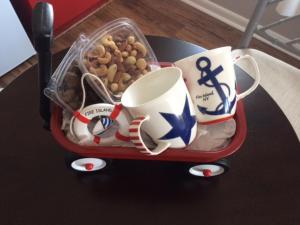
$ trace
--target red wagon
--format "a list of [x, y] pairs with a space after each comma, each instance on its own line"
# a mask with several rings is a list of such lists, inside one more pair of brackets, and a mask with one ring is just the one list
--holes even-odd
[[77, 154], [83, 157], [91, 157], [111, 159], [125, 159], [148, 160], [174, 161], [181, 162], [199, 163], [199, 165], [191, 167], [190, 171], [193, 175], [204, 176], [214, 176], [219, 175], [227, 171], [229, 167], [227, 161], [223, 159], [239, 150], [245, 139], [247, 131], [247, 127], [244, 109], [243, 102], [239, 101], [237, 105], [237, 109], [234, 118], [236, 122], [236, 132], [228, 146], [222, 149], [214, 151], [189, 150], [171, 149], [171, 148], [159, 155], [151, 156], [145, 155], [141, 153], [134, 147], [109, 147], [105, 146], [89, 147], [77, 145], [67, 139], [61, 129], [62, 115], [62, 109], [55, 105], [51, 118], [51, 128], [52, 134], [56, 140], [64, 149]]
[[[35, 39], [35, 44], [39, 57], [40, 91], [40, 111], [42, 118], [46, 121], [46, 126], [50, 124], [52, 134], [57, 142], [66, 150], [81, 156], [84, 157], [89, 157], [109, 159], [123, 159], [146, 160], [152, 160], [184, 162], [192, 163], [193, 165], [189, 170], [191, 174], [198, 176], [217, 176], [227, 171], [229, 167], [225, 158], [239, 150], [245, 139], [247, 131], [247, 127], [243, 103], [244, 102], [238, 100], [236, 112], [234, 118], [236, 122], [236, 132], [228, 146], [222, 149], [214, 151], [189, 150], [179, 149], [171, 149], [171, 148], [159, 155], [151, 156], [145, 155], [141, 153], [134, 147], [109, 147], [105, 146], [89, 147], [77, 145], [67, 139], [61, 129], [62, 119], [62, 109], [58, 106], [53, 107], [52, 113], [50, 116], [50, 105], [49, 100], [43, 94], [43, 90], [47, 84], [51, 73], [51, 55], [50, 51], [52, 32], [52, 28], [51, 13], [48, 12], [52, 10], [49, 4], [41, 3], [37, 5], [33, 18], [36, 24], [33, 23]], [[85, 162], [85, 166], [89, 165], [89, 163]], [[90, 168], [86, 167], [87, 172]]]

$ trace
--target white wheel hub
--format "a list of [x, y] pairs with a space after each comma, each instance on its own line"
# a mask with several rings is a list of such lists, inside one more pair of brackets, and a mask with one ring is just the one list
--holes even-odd
[[96, 158], [83, 158], [76, 160], [72, 162], [71, 167], [76, 170], [79, 171], [86, 172], [90, 172], [99, 170], [103, 169], [106, 165], [106, 163], [104, 160]]
[[221, 174], [225, 172], [224, 168], [223, 167], [219, 165], [209, 164], [202, 164], [200, 165], [194, 166], [189, 169], [189, 173], [195, 176], [206, 177], [216, 176]]

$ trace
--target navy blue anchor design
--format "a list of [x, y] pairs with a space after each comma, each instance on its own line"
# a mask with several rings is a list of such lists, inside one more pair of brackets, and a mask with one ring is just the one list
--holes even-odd
[[[211, 111], [207, 110], [207, 108], [197, 105], [198, 108], [201, 113], [211, 115], [220, 115], [228, 113], [230, 113], [234, 105], [236, 100], [236, 95], [234, 98], [231, 102], [229, 101], [224, 92], [222, 88], [222, 86], [226, 86], [230, 97], [230, 88], [227, 84], [219, 82], [216, 77], [219, 74], [223, 71], [223, 67], [221, 65], [216, 68], [213, 71], [211, 68], [211, 62], [209, 58], [205, 57], [201, 57], [196, 61], [196, 65], [197, 69], [201, 72], [201, 77], [198, 81], [199, 86], [200, 85], [204, 85], [208, 87], [215, 88], [217, 92], [221, 99], [221, 103], [216, 107], [215, 111]], [[212, 84], [207, 83], [209, 82], [210, 80]], [[205, 65], [201, 67], [201, 63], [202, 65], [204, 64]]]

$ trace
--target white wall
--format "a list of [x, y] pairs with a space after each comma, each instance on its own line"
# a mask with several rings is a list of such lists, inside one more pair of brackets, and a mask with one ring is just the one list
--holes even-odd
[[0, 43], [0, 77], [20, 64], [30, 57], [35, 54], [34, 49], [18, 18], [9, 0], [0, 0], [0, 26], [1, 30]]
[[[216, 18], [241, 31], [244, 32], [251, 16], [255, 9], [256, 4], [258, 0], [180, 0], [186, 3], [197, 9], [206, 13], [211, 16]], [[274, 29], [273, 28], [267, 30], [268, 35], [283, 43], [289, 41], [298, 37], [300, 37], [300, 25], [299, 27], [300, 18], [296, 18], [295, 20], [280, 25]], [[260, 25], [265, 25], [274, 22], [283, 17], [280, 16], [275, 9], [277, 5], [277, 2], [272, 6], [268, 7], [261, 21], [260, 20]], [[300, 60], [300, 56], [283, 48], [268, 40], [257, 35], [255, 37], [264, 42]], [[293, 46], [300, 50], [300, 43], [298, 43]], [[297, 10], [300, 12], [300, 9]]]
[[[254, 10], [256, 4], [258, 0], [209, 0], [214, 3], [215, 3], [244, 17], [248, 19], [250, 18]], [[300, 18], [295, 19], [295, 20], [288, 22], [284, 25], [279, 25], [278, 27], [274, 27], [272, 30], [290, 39], [293, 39], [297, 37], [300, 37]], [[282, 18], [284, 18], [278, 14], [275, 9], [277, 4], [275, 3], [268, 7], [261, 21], [261, 25], [265, 25], [273, 21], [281, 19]], [[201, 2], [201, 0], [194, 0]]]

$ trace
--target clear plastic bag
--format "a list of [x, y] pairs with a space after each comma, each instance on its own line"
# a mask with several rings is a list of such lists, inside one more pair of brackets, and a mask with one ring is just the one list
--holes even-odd
[[[49, 82], [47, 86], [44, 91], [45, 95], [51, 99], [54, 102], [70, 112], [76, 111], [80, 106], [82, 102], [82, 89], [80, 84], [80, 80], [83, 73], [82, 72], [79, 66], [78, 60], [79, 52], [86, 42], [86, 39], [84, 35], [81, 35], [78, 40], [74, 42], [55, 71], [51, 77]], [[87, 90], [87, 103], [99, 102], [102, 100], [91, 90]]]

